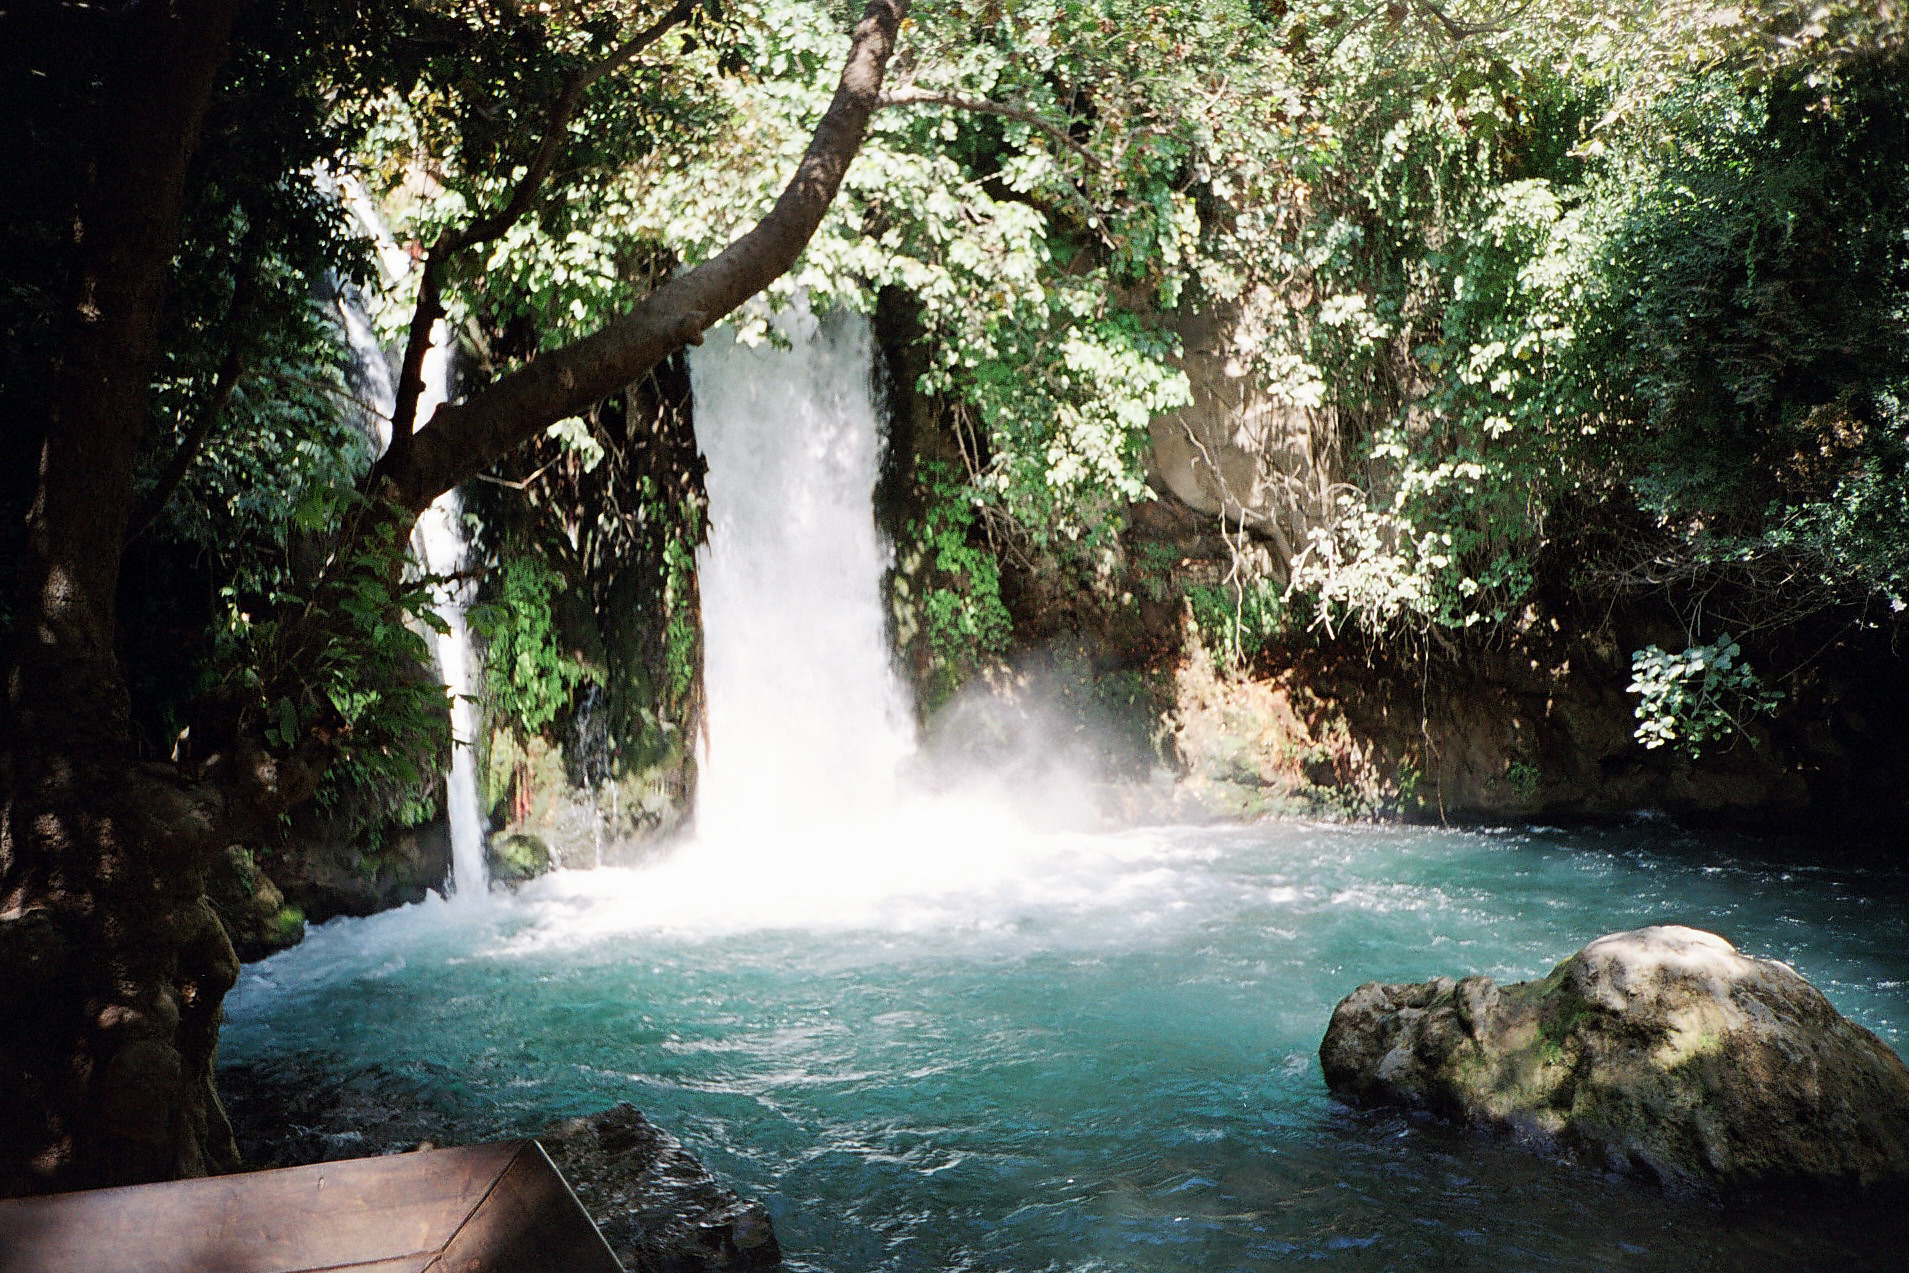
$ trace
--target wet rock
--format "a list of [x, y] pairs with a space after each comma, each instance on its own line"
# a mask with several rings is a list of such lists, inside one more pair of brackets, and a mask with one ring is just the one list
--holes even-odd
[[1327, 1083], [1336, 1094], [1355, 1101], [1420, 1107], [1462, 1121], [1506, 1128], [1541, 1146], [1669, 1183], [1732, 1189], [1802, 1186], [1839, 1190], [1909, 1190], [1909, 1067], [1874, 1034], [1837, 1013], [1821, 993], [1785, 964], [1744, 956], [1721, 937], [1682, 926], [1663, 926], [1609, 935], [1592, 942], [1542, 980], [1499, 986], [1486, 977], [1361, 986], [1338, 1005], [1319, 1051]]
[[227, 933], [240, 960], [250, 963], [297, 944], [304, 937], [305, 917], [302, 911], [288, 904], [277, 886], [258, 868], [250, 852], [237, 845], [228, 847], [213, 863], [206, 876], [206, 895]]
[[457, 1122], [430, 1101], [429, 1092], [417, 1081], [374, 1067], [343, 1078], [310, 1061], [290, 1059], [267, 1066], [222, 1066], [215, 1080], [245, 1170], [258, 1170], [405, 1152], [426, 1144], [441, 1145], [485, 1138], [460, 1136]]
[[[562, 1123], [537, 1137], [630, 1273], [695, 1273], [775, 1268], [781, 1258], [769, 1215], [759, 1202], [740, 1197], [717, 1181], [681, 1143], [626, 1104]], [[218, 1072], [218, 1086], [246, 1169], [285, 1167], [504, 1138], [508, 1135], [456, 1116], [435, 1101], [443, 1083], [373, 1067], [343, 1078], [309, 1059], [288, 1058], [268, 1066], [226, 1066]]]
[[781, 1260], [769, 1214], [759, 1202], [742, 1198], [717, 1182], [674, 1137], [651, 1124], [627, 1103], [585, 1118], [573, 1119], [538, 1137], [620, 1258], [631, 1273], [698, 1273], [702, 1270], [772, 1268]]
[[[536, 737], [522, 743], [507, 729], [495, 729], [490, 736], [490, 790], [505, 792], [499, 811], [508, 819], [490, 843], [522, 836], [547, 865], [535, 865], [533, 875], [549, 869], [588, 869], [608, 865], [633, 865], [649, 858], [684, 824], [694, 783], [692, 753], [674, 740], [656, 763], [623, 768], [609, 764], [606, 712], [580, 709], [569, 730], [574, 736], [561, 746]], [[517, 867], [492, 859], [493, 879], [508, 879]]]
[[442, 888], [450, 867], [449, 824], [441, 817], [414, 828], [384, 827], [363, 810], [341, 803], [328, 811], [308, 803], [254, 848], [258, 866], [283, 893], [287, 904], [299, 909], [311, 923], [320, 923], [339, 915], [364, 916], [422, 900], [429, 891]]

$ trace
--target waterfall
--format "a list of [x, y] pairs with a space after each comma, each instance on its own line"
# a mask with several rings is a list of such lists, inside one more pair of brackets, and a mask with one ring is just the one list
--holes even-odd
[[[439, 587], [433, 605], [448, 630], [436, 636], [438, 661], [450, 704], [453, 750], [445, 795], [453, 859], [451, 885], [458, 898], [481, 897], [489, 891], [485, 839], [475, 765], [476, 721], [472, 703], [471, 648], [465, 614], [472, 588], [468, 580], [459, 580]], [[468, 543], [462, 527], [462, 501], [455, 489], [439, 497], [420, 519], [419, 534], [430, 573], [450, 577], [468, 564]]]
[[[528, 896], [563, 909], [566, 941], [636, 927], [706, 934], [761, 929], [990, 923], [994, 907], [1032, 896], [1075, 904], [1105, 893], [1093, 863], [1107, 856], [1095, 843], [1035, 831], [988, 775], [948, 784], [923, 768], [909, 693], [890, 655], [882, 583], [892, 557], [876, 526], [873, 503], [884, 441], [873, 378], [874, 345], [867, 321], [849, 312], [818, 317], [799, 306], [775, 320], [787, 348], [742, 345], [723, 327], [689, 356], [697, 438], [708, 465], [709, 539], [698, 560], [705, 652], [706, 736], [691, 843], [642, 868], [557, 873], [531, 886]], [[1038, 797], [1047, 806], [1068, 802], [1064, 777], [1044, 772]]]
[[[450, 704], [453, 749], [451, 768], [446, 777], [446, 802], [454, 862], [448, 888], [467, 898], [486, 895], [488, 888], [482, 813], [477, 789], [475, 759], [476, 724], [471, 701], [471, 652], [465, 613], [472, 592], [468, 580], [438, 588], [434, 607], [450, 631], [435, 638], [435, 650]], [[395, 384], [388, 361], [363, 304], [352, 288], [340, 288], [338, 304], [347, 342], [354, 356], [350, 387], [367, 409], [367, 433], [381, 452], [391, 439], [390, 415], [395, 405]], [[461, 500], [455, 489], [438, 498], [420, 519], [412, 544], [413, 555], [430, 574], [449, 577], [463, 570], [468, 563], [468, 541], [463, 527]], [[425, 383], [416, 417], [420, 424], [448, 397], [451, 361], [448, 331], [441, 321], [435, 325], [423, 369]]]
[[[449, 699], [453, 741], [451, 768], [447, 775], [446, 804], [453, 858], [450, 886], [456, 898], [467, 899], [488, 895], [488, 876], [482, 813], [476, 779], [476, 722], [472, 704], [471, 651], [466, 615], [473, 587], [468, 579], [455, 579], [436, 588], [433, 606], [448, 630], [436, 636], [437, 659]], [[430, 574], [450, 578], [467, 569], [469, 552], [460, 493], [454, 489], [439, 496], [419, 519], [415, 543]], [[424, 386], [417, 409], [417, 423], [422, 426], [449, 394], [451, 356], [449, 334], [441, 320], [432, 328], [432, 343], [422, 366]]]
[[[453, 743], [451, 767], [446, 777], [446, 810], [452, 845], [452, 872], [445, 891], [467, 899], [489, 894], [482, 810], [476, 782], [476, 722], [471, 700], [471, 649], [465, 615], [473, 591], [469, 580], [456, 579], [435, 589], [434, 608], [449, 630], [435, 638], [436, 653], [448, 700]], [[369, 411], [368, 430], [380, 452], [390, 443], [396, 388], [390, 365], [360, 296], [348, 285], [339, 289], [338, 307], [354, 363], [351, 387]], [[412, 540], [412, 554], [430, 574], [450, 578], [467, 569], [469, 552], [459, 493], [454, 489], [438, 497], [420, 518]], [[320, 172], [319, 187], [339, 201], [372, 241], [385, 284], [394, 285], [409, 272], [413, 261], [392, 236], [368, 190], [352, 175]], [[451, 393], [452, 347], [448, 326], [436, 321], [421, 370], [424, 382], [413, 423], [421, 428]]]
[[880, 825], [895, 811], [897, 768], [915, 749], [912, 711], [889, 652], [879, 585], [890, 558], [874, 522], [872, 496], [880, 465], [882, 437], [872, 373], [872, 338], [865, 319], [845, 312], [818, 318], [799, 306], [776, 320], [790, 348], [749, 347], [721, 328], [690, 358], [697, 438], [708, 463], [709, 543], [699, 560], [707, 698], [707, 753], [699, 783], [696, 826], [703, 841]]
[[390, 415], [395, 405], [395, 381], [370, 317], [356, 288], [348, 283], [339, 287], [336, 300], [348, 346], [353, 356], [348, 370], [347, 383], [355, 399], [360, 427], [374, 454], [382, 454], [389, 446], [392, 433]]

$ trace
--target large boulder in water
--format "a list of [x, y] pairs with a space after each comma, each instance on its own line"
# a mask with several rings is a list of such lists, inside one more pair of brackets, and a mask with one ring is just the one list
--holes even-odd
[[1502, 986], [1483, 976], [1405, 984], [1366, 983], [1337, 1005], [1319, 1053], [1332, 1092], [1355, 1101], [1421, 1107], [1459, 1120], [1508, 1128], [1544, 1145], [1671, 1183], [1725, 1188], [1805, 1184], [1842, 1189], [1901, 1189], [1909, 1185], [1909, 1067], [1873, 1033], [1839, 1014], [1818, 990], [1785, 964], [1744, 956], [1722, 937], [1685, 927], [1663, 926], [1601, 936], [1539, 980]]

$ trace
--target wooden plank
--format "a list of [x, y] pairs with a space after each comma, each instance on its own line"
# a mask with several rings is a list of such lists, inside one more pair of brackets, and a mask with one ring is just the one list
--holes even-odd
[[623, 1273], [622, 1266], [539, 1143], [527, 1142], [488, 1196], [446, 1245], [438, 1267], [446, 1273]]
[[392, 1270], [407, 1269], [403, 1257], [434, 1256], [456, 1234], [516, 1158], [524, 1142], [499, 1143], [167, 1183], [0, 1201], [0, 1273], [288, 1273], [397, 1261]]

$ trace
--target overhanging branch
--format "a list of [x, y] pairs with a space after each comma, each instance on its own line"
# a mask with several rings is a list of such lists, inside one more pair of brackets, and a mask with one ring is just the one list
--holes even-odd
[[1477, 37], [1499, 34], [1506, 30], [1509, 19], [1522, 12], [1522, 5], [1498, 21], [1482, 23], [1466, 22], [1453, 16], [1433, 0], [1415, 0], [1413, 7], [1422, 14], [1433, 20], [1455, 44]]
[[633, 382], [789, 270], [818, 228], [866, 134], [867, 125], [880, 100], [883, 77], [910, 0], [870, 0], [855, 30], [839, 85], [795, 171], [769, 214], [717, 256], [668, 282], [599, 331], [564, 348], [541, 355], [460, 403], [442, 405], [404, 448], [394, 446], [372, 470], [371, 491], [415, 512], [550, 424], [576, 414]]
[[463, 228], [443, 231], [428, 253], [402, 359], [392, 418], [394, 448], [404, 448], [415, 429], [417, 405], [423, 389], [422, 367], [435, 323], [444, 316], [442, 292], [449, 263], [461, 252], [501, 236], [531, 208], [538, 192], [549, 176], [571, 121], [587, 87], [622, 68], [669, 30], [692, 16], [700, 0], [680, 0], [648, 26], [595, 63], [572, 70], [548, 112], [539, 149], [503, 207]]

